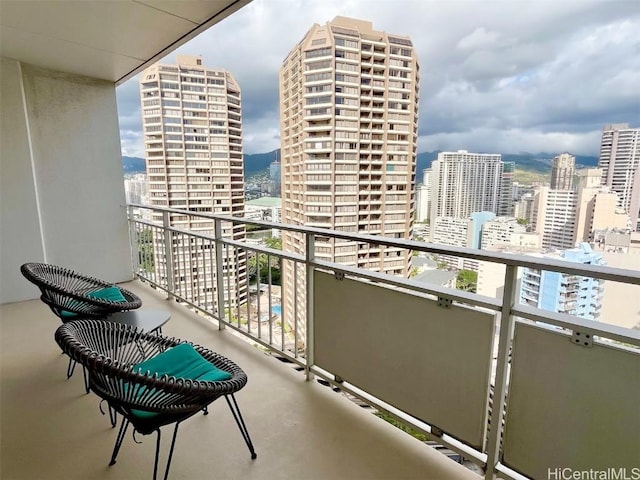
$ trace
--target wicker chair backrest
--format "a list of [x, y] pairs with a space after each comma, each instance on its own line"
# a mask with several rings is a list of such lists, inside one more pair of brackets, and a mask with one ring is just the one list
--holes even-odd
[[54, 265], [42, 263], [26, 263], [21, 266], [21, 272], [25, 278], [37, 286], [41, 292], [41, 300], [49, 306], [55, 314], [64, 321], [69, 319], [64, 317], [63, 312], [70, 312], [77, 315], [81, 318], [91, 318], [100, 319], [117, 312], [136, 309], [142, 305], [141, 299], [128, 290], [118, 287], [126, 302], [117, 302], [88, 296], [87, 294], [97, 290], [111, 286], [112, 284], [96, 278], [84, 275], [69, 269]]
[[58, 328], [55, 335], [56, 341], [63, 351], [88, 369], [91, 388], [95, 393], [129, 411], [133, 409], [170, 415], [190, 413], [199, 410], [221, 396], [233, 393], [241, 389], [247, 383], [247, 376], [236, 364], [224, 357], [201, 346], [193, 345], [197, 352], [216, 367], [232, 374], [231, 379], [213, 382], [154, 375], [137, 371], [133, 366], [183, 342], [178, 339], [139, 331], [127, 325], [106, 321], [78, 320], [65, 323]]

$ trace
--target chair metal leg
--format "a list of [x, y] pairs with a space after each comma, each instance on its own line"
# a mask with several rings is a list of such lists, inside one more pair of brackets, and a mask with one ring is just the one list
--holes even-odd
[[159, 454], [161, 443], [161, 431], [159, 427], [156, 431], [157, 431], [157, 438], [155, 456], [154, 465], [153, 480], [157, 480], [157, 472], [158, 468]]
[[71, 357], [69, 357], [69, 361], [66, 375], [67, 375], [67, 379], [71, 377], [73, 375], [76, 364], [76, 361]]
[[203, 411], [203, 415], [208, 415], [209, 411], [208, 413], [208, 406], [206, 406], [201, 410]]
[[109, 405], [108, 409], [109, 411], [109, 416], [112, 428], [116, 428], [115, 427], [117, 423], [117, 412]]
[[116, 463], [116, 459], [125, 436], [129, 423], [129, 421], [123, 416], [121, 424], [116, 440], [109, 465], [110, 467]]
[[115, 428], [117, 423], [117, 411], [104, 399], [100, 401], [99, 405], [99, 409], [102, 415], [106, 414], [102, 407], [102, 403], [107, 402], [108, 410], [109, 417], [112, 428]]
[[[251, 454], [251, 458], [255, 459], [257, 456], [252, 443], [247, 429], [242, 416], [236, 400], [234, 394], [226, 395], [225, 394], [225, 398], [244, 439]], [[229, 398], [230, 396], [233, 401], [233, 405]]]
[[[180, 422], [176, 422], [169, 451], [166, 465], [165, 469], [164, 480], [167, 480], [171, 463], [176, 440], [178, 429]], [[157, 435], [156, 447], [154, 465], [153, 480], [157, 479], [158, 466], [159, 462], [159, 458], [161, 443], [161, 428], [156, 429]]]
[[177, 433], [180, 422], [177, 422], [175, 426], [172, 440], [170, 448], [168, 457], [165, 471], [164, 480], [167, 480], [171, 463], [177, 435]]
[[[70, 356], [66, 374], [68, 379], [73, 375], [77, 362]], [[87, 369], [83, 365], [83, 374], [85, 390], [87, 394], [90, 393], [88, 373]]]
[[88, 370], [84, 365], [83, 367], [83, 375], [85, 390], [86, 394], [89, 394], [90, 392], [89, 381], [89, 374]]

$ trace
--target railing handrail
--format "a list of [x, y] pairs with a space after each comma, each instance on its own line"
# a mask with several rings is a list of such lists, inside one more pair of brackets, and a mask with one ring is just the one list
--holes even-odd
[[544, 257], [496, 252], [489, 252], [482, 250], [463, 247], [459, 247], [402, 239], [396, 239], [374, 235], [348, 233], [315, 227], [299, 226], [228, 216], [162, 207], [128, 203], [128, 207], [146, 209], [192, 216], [228, 222], [254, 225], [305, 234], [309, 233], [319, 236], [327, 236], [357, 242], [382, 245], [429, 253], [461, 257], [469, 259], [520, 267], [591, 277], [636, 285], [640, 285], [640, 271], [599, 265], [585, 264]]

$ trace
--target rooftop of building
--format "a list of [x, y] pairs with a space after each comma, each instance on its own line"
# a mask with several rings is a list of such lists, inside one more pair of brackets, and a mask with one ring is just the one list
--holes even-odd
[[417, 275], [413, 280], [424, 283], [438, 285], [444, 285], [448, 284], [456, 278], [456, 273], [451, 271], [434, 269], [432, 270], [427, 270]]
[[279, 197], [273, 197], [265, 196], [244, 202], [246, 206], [272, 207], [280, 207], [282, 204], [282, 199]]
[[411, 260], [412, 267], [421, 267], [434, 269], [437, 268], [437, 262], [432, 259], [428, 257], [418, 256], [413, 256]]

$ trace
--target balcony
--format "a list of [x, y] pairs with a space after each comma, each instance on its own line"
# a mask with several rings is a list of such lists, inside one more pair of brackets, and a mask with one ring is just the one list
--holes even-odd
[[[318, 478], [479, 478], [314, 380], [319, 379], [419, 431], [486, 470], [485, 478], [519, 478], [516, 470], [534, 478], [546, 478], [549, 467], [598, 468], [636, 466], [639, 425], [638, 332], [516, 304], [517, 271], [525, 267], [640, 285], [639, 272], [569, 264], [327, 230], [275, 225], [296, 237], [299, 253], [285, 253], [223, 237], [229, 223], [256, 223], [177, 211], [173, 213], [213, 220], [215, 235], [197, 234], [126, 214], [114, 87], [191, 37], [248, 2], [205, 2], [175, 15], [135, 2], [109, 4], [74, 2], [10, 2], [2, 6], [2, 27], [31, 18], [44, 18], [28, 45], [17, 36], [2, 42], [2, 93], [1, 284], [1, 478], [149, 478], [154, 439], [135, 446], [128, 437], [116, 467], [105, 467], [115, 435], [98, 411], [95, 396], [82, 394], [81, 379], [63, 380], [65, 361], [51, 338], [57, 323], [18, 273], [20, 262], [45, 261], [66, 265], [114, 281], [144, 279], [126, 285], [140, 294], [147, 308], [170, 308], [173, 317], [165, 332], [210, 346], [238, 362], [249, 373], [249, 386], [238, 396], [260, 457], [251, 463], [227, 412], [214, 403], [211, 417], [197, 417], [184, 424], [171, 471], [175, 477]], [[491, 261], [505, 265], [505, 295], [500, 298], [483, 297], [332, 263], [315, 256], [313, 245], [328, 239]], [[267, 298], [237, 301], [226, 291], [242, 268], [226, 268], [221, 260], [235, 254], [282, 262], [296, 280], [293, 308], [282, 302], [280, 319], [271, 316], [273, 282], [266, 282]], [[114, 31], [129, 39], [121, 53], [109, 53]], [[173, 278], [172, 271], [193, 272], [192, 260], [198, 274], [187, 281]], [[179, 256], [172, 245], [188, 245], [195, 250]], [[597, 338], [590, 347], [579, 344], [582, 334]], [[409, 115], [389, 114], [397, 123], [410, 121]], [[156, 209], [152, 218], [168, 218], [168, 210]], [[205, 23], [183, 21], [195, 12]], [[96, 31], [106, 32], [97, 46], [92, 41]], [[179, 29], [166, 27], [171, 20], [185, 24]], [[124, 18], [143, 18], [140, 22], [117, 22]], [[87, 29], [98, 18], [102, 29]], [[221, 14], [199, 8], [225, 8]], [[139, 236], [151, 229], [150, 242]], [[159, 291], [180, 302], [164, 300]], [[538, 324], [559, 327], [552, 331]]]
[[[623, 466], [637, 435], [639, 381], [628, 376], [638, 368], [639, 333], [516, 304], [514, 300], [515, 270], [523, 267], [574, 273], [640, 284], [639, 272], [569, 264], [448, 247], [446, 253], [506, 263], [506, 298], [489, 298], [444, 288], [429, 288], [411, 281], [314, 258], [313, 247], [301, 255], [260, 247], [222, 236], [232, 225], [271, 224], [164, 209], [149, 209], [162, 223], [149, 222], [136, 215], [138, 208], [130, 207], [129, 224], [138, 280], [125, 285], [142, 297], [144, 308], [170, 309], [172, 317], [164, 332], [205, 345], [235, 360], [249, 373], [249, 386], [238, 396], [260, 457], [251, 463], [226, 411], [214, 403], [213, 417], [198, 417], [184, 424], [172, 470], [189, 479], [210, 475], [255, 478], [476, 478], [480, 476], [372, 415], [346, 396], [386, 413], [467, 459], [478, 470], [495, 461], [484, 478], [523, 478], [511, 467], [517, 465], [535, 479], [553, 457], [569, 455], [580, 467], [614, 457]], [[141, 479], [151, 470], [153, 439], [147, 438], [142, 446], [127, 442], [116, 467], [105, 468], [115, 433], [98, 411], [96, 397], [82, 394], [81, 379], [63, 380], [65, 360], [51, 339], [58, 322], [39, 300], [2, 305], [2, 439], [12, 438], [2, 446], [2, 476], [9, 478], [107, 478], [115, 473]], [[279, 315], [267, 315], [280, 300], [271, 281], [262, 284], [264, 295], [230, 303], [236, 269], [226, 269], [214, 259], [260, 256], [287, 264], [297, 281], [291, 310], [283, 299]], [[321, 239], [346, 240], [373, 247], [445, 253], [445, 249], [435, 245], [318, 229], [276, 225], [281, 229], [300, 236], [303, 249]], [[166, 226], [170, 213], [212, 220], [215, 227], [212, 237]], [[578, 448], [572, 438], [580, 422], [595, 416], [609, 438], [604, 446], [597, 434], [582, 435]], [[592, 348], [570, 344], [571, 332], [599, 336]], [[602, 409], [601, 389], [589, 389], [591, 384], [616, 393], [616, 409]], [[170, 271], [193, 272], [191, 261], [198, 266], [193, 280], [175, 281]], [[533, 438], [554, 423], [553, 440]], [[496, 336], [500, 310], [510, 312]], [[567, 378], [588, 374], [590, 382], [567, 382]], [[635, 346], [634, 354], [616, 344], [617, 340]], [[563, 398], [550, 400], [556, 387], [564, 389]], [[557, 330], [537, 327], [534, 322], [556, 325]], [[188, 246], [190, 252], [178, 252], [179, 245]], [[555, 416], [545, 405], [551, 400]], [[553, 368], [537, 367], [552, 362]]]
[[[506, 478], [539, 478], [556, 459], [592, 469], [615, 456], [622, 465], [631, 465], [632, 452], [625, 446], [637, 439], [640, 417], [634, 403], [640, 393], [640, 382], [630, 374], [638, 369], [640, 333], [564, 314], [553, 313], [517, 303], [517, 271], [524, 267], [640, 284], [638, 272], [477, 251], [317, 228], [277, 225], [228, 217], [206, 216], [215, 222], [217, 235], [206, 236], [141, 220], [130, 209], [131, 238], [138, 239], [143, 231], [150, 231], [157, 247], [154, 269], [149, 267], [152, 258], [147, 247], [134, 240], [132, 246], [136, 252], [135, 274], [223, 327], [231, 328], [272, 354], [292, 361], [307, 378], [318, 378], [384, 412], [460, 455], [479, 468], [487, 468], [486, 479], [498, 474]], [[385, 248], [455, 255], [470, 259], [496, 262], [505, 264], [505, 298], [489, 298], [445, 288], [433, 287], [377, 272], [330, 262], [314, 254], [315, 241], [345, 241]], [[236, 302], [228, 288], [236, 281], [216, 265], [215, 258], [230, 258], [264, 256], [267, 265], [280, 265], [284, 271], [282, 289], [268, 280], [256, 280], [256, 288], [266, 293]], [[227, 239], [220, 233], [231, 224], [245, 223], [278, 228], [294, 237], [299, 253], [285, 252]], [[193, 256], [165, 250], [172, 245], [200, 245], [210, 260], [201, 265], [190, 290], [173, 284], [171, 270], [192, 271], [187, 259]], [[594, 418], [595, 408], [598, 424], [615, 432], [604, 451], [597, 435], [582, 436], [579, 447], [571, 440], [582, 423]], [[620, 392], [615, 411], [604, 408], [606, 391]], [[599, 340], [587, 348], [567, 340], [596, 336]], [[294, 282], [287, 301], [282, 293], [272, 296], [272, 289], [287, 292], [287, 282]], [[277, 317], [268, 316], [274, 302], [282, 307]], [[154, 208], [165, 217], [177, 212]], [[589, 382], [571, 381], [584, 375], [589, 375]], [[565, 393], [557, 400], [552, 392], [557, 388]], [[553, 416], [544, 405], [553, 401]], [[552, 442], [544, 432], [554, 430]], [[503, 402], [493, 402], [492, 398], [504, 398]]]
[[[373, 415], [369, 412], [315, 381], [308, 382], [292, 366], [262, 352], [227, 331], [218, 331], [209, 319], [195, 314], [175, 302], [168, 302], [156, 291], [136, 280], [124, 286], [142, 297], [144, 308], [169, 309], [173, 319], [164, 327], [164, 333], [205, 345], [233, 359], [248, 373], [249, 383], [237, 396], [259, 456], [252, 462], [224, 402], [214, 402], [209, 417], [197, 416], [182, 425], [173, 461], [171, 478], [238, 478], [253, 479], [301, 478], [310, 479], [343, 478], [412, 478], [475, 479], [476, 475]], [[99, 412], [97, 396], [83, 394], [81, 374], [65, 381], [66, 360], [52, 339], [59, 322], [41, 301], [34, 300], [1, 306], [0, 314], [3, 322], [0, 361], [2, 365], [2, 440], [1, 477], [20, 479], [63, 478], [68, 479], [151, 478], [155, 436], [139, 437], [144, 443], [137, 445], [127, 436], [116, 465], [107, 467], [116, 432]]]

